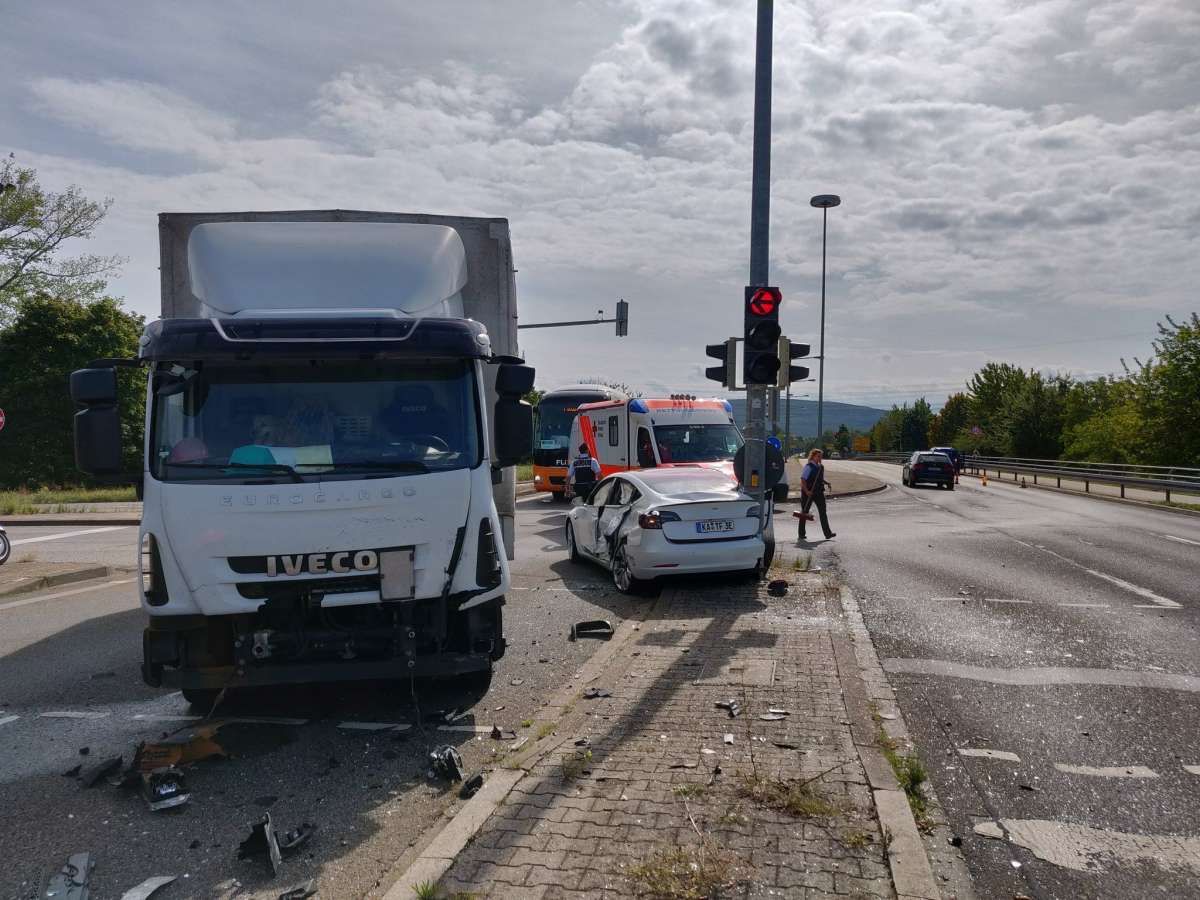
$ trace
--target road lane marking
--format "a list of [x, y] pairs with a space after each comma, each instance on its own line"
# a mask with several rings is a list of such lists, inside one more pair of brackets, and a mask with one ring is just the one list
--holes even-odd
[[1041, 545], [1036, 545], [1013, 538], [1016, 543], [1031, 549], [1035, 549], [1052, 556], [1095, 577], [1099, 578], [1146, 599], [1163, 608], [1180, 608], [1182, 604], [1161, 596], [1150, 590], [1088, 567], [1080, 563]]
[[1161, 534], [1160, 536], [1173, 541], [1189, 545], [1200, 547], [1200, 542], [1168, 534]]
[[49, 600], [62, 598], [111, 587], [133, 583], [136, 579], [130, 578], [108, 581], [83, 587], [29, 598], [0, 605], [0, 611], [26, 606]]
[[410, 724], [404, 723], [368, 722], [344, 721], [337, 725], [337, 729], [348, 730], [356, 730], [376, 732], [381, 731], [405, 731], [411, 728]]
[[999, 598], [982, 598], [983, 602], [991, 603], [1012, 604], [1032, 604], [1034, 601], [1021, 599]]
[[1200, 765], [1187, 765], [1183, 765], [1183, 769], [1187, 772], [1194, 775], [1200, 775]]
[[138, 527], [130, 525], [131, 526], [108, 526], [36, 537], [19, 539], [11, 541], [12, 546], [19, 546], [33, 543], [44, 542], [107, 532]]
[[1064, 868], [1095, 874], [1098, 866], [1105, 868], [1150, 863], [1166, 869], [1189, 869], [1200, 872], [1200, 837], [1176, 835], [1135, 834], [1096, 828], [1078, 824], [1048, 820], [1002, 819], [998, 821], [980, 822], [974, 826], [974, 832], [981, 836], [1007, 841], [1025, 848], [1042, 860]]
[[111, 713], [104, 711], [49, 711], [39, 714], [40, 718], [86, 719], [97, 719], [107, 717]]
[[157, 721], [180, 721], [191, 722], [203, 720], [204, 716], [196, 715], [168, 714], [137, 714], [132, 716], [132, 720]]
[[1071, 602], [1061, 602], [1056, 604], [1056, 606], [1074, 608], [1109, 608], [1111, 604], [1101, 603]]
[[9, 715], [0, 719], [0, 726], [10, 723], [19, 719], [21, 717], [18, 715]]
[[970, 757], [992, 759], [1020, 763], [1020, 759], [1017, 754], [1005, 751], [996, 750], [981, 748], [958, 748], [959, 755], [966, 757]]
[[882, 666], [888, 673], [944, 676], [991, 683], [1017, 686], [1080, 685], [1118, 686], [1186, 691], [1200, 694], [1200, 677], [1156, 672], [1086, 668], [1050, 667], [1011, 668], [977, 666], [936, 659], [889, 658], [882, 661]]
[[1118, 766], [1098, 767], [1060, 763], [1054, 763], [1055, 769], [1063, 773], [1098, 777], [1121, 778], [1158, 778], [1159, 774], [1147, 767], [1138, 765], [1134, 766]]

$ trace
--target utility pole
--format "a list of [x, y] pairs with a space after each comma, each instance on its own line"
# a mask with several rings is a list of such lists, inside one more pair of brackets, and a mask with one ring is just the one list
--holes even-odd
[[[749, 284], [752, 288], [769, 286], [770, 162], [773, 20], [773, 0], [758, 0], [756, 40], [751, 228]], [[747, 486], [759, 505], [759, 531], [763, 530], [767, 511], [765, 483], [766, 463], [765, 446], [768, 385], [752, 384], [747, 381], [746, 468], [749, 474]]]

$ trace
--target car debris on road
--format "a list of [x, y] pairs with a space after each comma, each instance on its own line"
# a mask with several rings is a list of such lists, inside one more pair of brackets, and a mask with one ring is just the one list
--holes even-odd
[[462, 758], [458, 751], [451, 745], [444, 745], [430, 753], [430, 759], [434, 775], [453, 782], [461, 782], [464, 778], [464, 771]]
[[238, 860], [249, 859], [261, 856], [267, 856], [273, 875], [278, 875], [284, 856], [289, 855], [309, 840], [317, 826], [305, 823], [281, 836], [273, 827], [270, 813], [265, 813], [263, 819], [254, 825], [249, 836], [239, 845], [237, 856]]
[[569, 637], [569, 641], [575, 641], [580, 637], [595, 637], [607, 640], [611, 638], [615, 632], [611, 623], [607, 620], [589, 620], [577, 623], [571, 626]]
[[308, 900], [306, 899], [312, 897], [317, 893], [315, 879], [310, 879], [300, 885], [284, 892], [279, 895], [278, 900]]
[[475, 795], [482, 787], [484, 783], [484, 774], [480, 772], [463, 782], [459, 792], [460, 799], [469, 799]]
[[189, 802], [191, 798], [191, 794], [182, 771], [173, 766], [142, 774], [142, 795], [149, 809], [156, 812], [181, 806]]
[[740, 702], [736, 699], [731, 698], [723, 701], [716, 701], [715, 707], [727, 710], [730, 718], [735, 718], [741, 713], [742, 709]]
[[120, 900], [147, 900], [160, 889], [176, 881], [177, 876], [155, 876], [145, 880], [122, 894]]
[[90, 891], [88, 884], [94, 864], [89, 853], [85, 852], [70, 856], [66, 864], [49, 881], [43, 896], [55, 900], [88, 900]]

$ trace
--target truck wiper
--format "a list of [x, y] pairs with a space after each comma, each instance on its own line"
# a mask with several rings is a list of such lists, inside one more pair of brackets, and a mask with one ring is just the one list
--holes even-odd
[[166, 465], [174, 467], [204, 469], [248, 469], [289, 475], [292, 481], [299, 483], [304, 483], [303, 477], [291, 465], [276, 463], [263, 463], [259, 464], [235, 462], [217, 463], [167, 462]]
[[424, 463], [412, 460], [398, 460], [394, 461], [378, 460], [369, 460], [365, 461], [351, 461], [337, 462], [330, 464], [322, 464], [335, 470], [356, 469], [383, 470], [420, 473], [425, 473], [430, 470]]

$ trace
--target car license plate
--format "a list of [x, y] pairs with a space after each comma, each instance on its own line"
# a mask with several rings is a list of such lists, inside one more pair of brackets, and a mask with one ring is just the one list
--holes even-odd
[[731, 520], [704, 520], [696, 523], [696, 531], [701, 534], [727, 532], [734, 531], [734, 522]]

